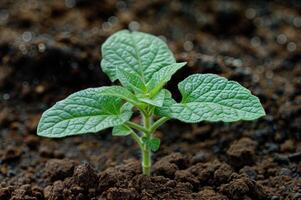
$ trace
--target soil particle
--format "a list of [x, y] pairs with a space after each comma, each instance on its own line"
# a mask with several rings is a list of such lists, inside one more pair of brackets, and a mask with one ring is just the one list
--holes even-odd
[[246, 175], [253, 180], [256, 180], [257, 176], [257, 173], [254, 168], [253, 168], [249, 166], [245, 166], [239, 171], [241, 174], [245, 174]]
[[14, 190], [12, 186], [7, 187], [1, 188], [0, 189], [0, 199], [3, 200], [1, 199], [5, 200], [10, 198], [11, 196], [11, 194], [13, 191]]
[[2, 87], [5, 83], [6, 81], [9, 77], [12, 72], [12, 69], [6, 66], [1, 66], [0, 69], [0, 88], [2, 88]]
[[153, 165], [153, 173], [157, 175], [161, 175], [172, 178], [177, 170], [187, 168], [188, 164], [189, 161], [187, 156], [183, 156], [182, 154], [178, 153], [173, 153], [169, 155], [162, 158]]
[[21, 149], [13, 147], [14, 146], [11, 146], [7, 147], [7, 149], [0, 151], [0, 160], [3, 162], [9, 162], [20, 158], [22, 153]]
[[220, 166], [220, 162], [218, 160], [214, 160], [216, 161], [205, 163], [198, 163], [188, 168], [187, 171], [194, 175], [200, 183], [199, 187], [201, 188], [202, 186], [207, 184], [212, 185], [214, 181], [213, 176], [214, 178], [214, 174], [219, 167]]
[[[78, 200], [90, 199], [90, 197], [89, 190], [85, 190], [85, 189], [76, 184], [76, 182], [73, 177], [69, 177], [62, 181], [56, 181], [51, 185], [47, 186], [44, 190], [44, 195], [45, 199], [50, 200], [67, 200], [80, 199]], [[93, 192], [92, 189], [91, 192]]]
[[191, 138], [191, 133], [194, 137], [192, 138], [196, 138], [200, 140], [204, 140], [210, 138], [210, 133], [212, 133], [212, 126], [208, 125], [203, 125], [205, 126], [193, 126], [192, 132], [190, 133], [189, 133]]
[[293, 153], [288, 156], [289, 160], [292, 162], [296, 162], [297, 163], [301, 161], [301, 152], [295, 152], [297, 153]]
[[99, 199], [108, 200], [117, 200], [115, 199], [124, 200], [133, 200], [137, 199], [136, 194], [136, 192], [134, 188], [128, 189], [119, 188], [113, 187], [114, 188], [110, 188], [103, 193]]
[[191, 162], [194, 164], [200, 162], [204, 162], [208, 161], [211, 156], [209, 152], [203, 151], [201, 151], [199, 152], [191, 158]]
[[257, 143], [249, 138], [241, 138], [241, 139], [232, 143], [227, 152], [227, 154], [229, 158], [230, 163], [234, 166], [239, 168], [244, 166], [245, 165], [250, 165], [254, 163], [255, 159], [255, 152]]
[[43, 199], [43, 193], [41, 189], [37, 187], [32, 188], [30, 184], [25, 184], [27, 185], [23, 185], [19, 188], [13, 191], [11, 195], [11, 200], [39, 200]]
[[49, 146], [40, 146], [39, 150], [39, 154], [43, 157], [48, 158], [53, 158], [54, 156], [54, 151], [53, 149], [48, 147]]
[[44, 194], [45, 199], [52, 200], [59, 200], [63, 199], [63, 194], [62, 192], [64, 188], [64, 185], [62, 181], [56, 181], [52, 184], [54, 185], [50, 185], [45, 188], [43, 192]]
[[1, 109], [0, 114], [0, 125], [4, 126], [4, 125], [11, 120], [9, 118], [10, 114], [9, 116], [10, 109], [6, 108], [2, 108], [4, 109]]
[[273, 160], [278, 163], [281, 164], [288, 164], [289, 162], [289, 160], [288, 155], [284, 154], [276, 154], [273, 156]]
[[199, 200], [227, 200], [229, 199], [225, 196], [216, 192], [211, 188], [207, 188], [209, 187], [202, 189], [198, 194], [197, 196]]
[[298, 173], [301, 174], [301, 162], [300, 162], [297, 168]]
[[293, 141], [291, 140], [287, 140], [282, 144], [281, 144], [280, 148], [281, 152], [294, 152], [296, 148], [296, 147]]
[[106, 191], [108, 188], [113, 187], [125, 187], [128, 183], [128, 181], [132, 179], [136, 174], [137, 173], [141, 173], [141, 169], [140, 164], [138, 161], [129, 161], [123, 165], [116, 167], [109, 168], [99, 174], [99, 183], [98, 188], [100, 192]]
[[301, 198], [301, 193], [296, 193], [292, 198], [292, 200], [300, 200]]
[[52, 159], [48, 160], [45, 166], [45, 168], [43, 173], [45, 178], [51, 180], [49, 181], [63, 180], [64, 178], [72, 176], [74, 168], [77, 162], [73, 161], [74, 160], [65, 159], [59, 160], [61, 159]]
[[247, 197], [251, 199], [259, 199], [257, 200], [263, 199], [267, 199], [268, 197], [263, 189], [263, 187], [250, 179], [245, 177], [241, 177], [233, 180], [230, 182], [221, 186], [220, 191], [226, 195], [230, 198], [237, 199], [247, 198]]
[[186, 182], [192, 184], [194, 188], [198, 188], [197, 187], [199, 184], [199, 180], [193, 175], [188, 171], [186, 170], [178, 170], [177, 172], [176, 170], [175, 176], [175, 180], [177, 180], [179, 182], [184, 182], [184, 183]]
[[191, 199], [192, 197], [192, 185], [188, 183], [183, 183], [174, 181], [169, 179], [162, 176], [158, 176], [148, 177], [141, 175], [139, 175], [134, 178], [132, 183], [133, 185], [137, 190], [137, 192], [141, 194], [141, 199], [186, 199]]
[[87, 189], [88, 188], [95, 188], [97, 187], [97, 183], [98, 177], [96, 172], [90, 164], [86, 163], [85, 163], [78, 166], [74, 169], [74, 173], [73, 176], [75, 180], [75, 181], [79, 186]]
[[38, 137], [33, 135], [29, 135], [24, 138], [24, 142], [30, 149], [35, 150], [37, 149], [40, 143], [40, 141]]
[[214, 179], [219, 183], [223, 183], [228, 181], [233, 172], [233, 170], [230, 165], [224, 163], [220, 165], [214, 173]]

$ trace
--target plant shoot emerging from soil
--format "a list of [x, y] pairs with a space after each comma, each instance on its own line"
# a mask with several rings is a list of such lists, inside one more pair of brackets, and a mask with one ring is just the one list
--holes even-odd
[[[131, 32], [124, 30], [114, 34], [106, 40], [101, 49], [102, 55], [101, 68], [109, 77], [112, 82], [119, 80], [120, 85], [86, 89], [75, 93], [57, 103], [43, 114], [39, 123], [37, 133], [41, 136], [56, 138], [79, 134], [94, 133], [113, 126], [112, 135], [117, 136], [131, 136], [138, 144], [142, 153], [142, 164], [143, 174], [150, 175], [151, 171], [151, 152], [157, 151], [160, 146], [160, 140], [154, 134], [158, 127], [170, 119], [176, 119], [188, 123], [197, 123], [203, 121], [218, 122], [216, 121], [231, 122], [242, 120], [254, 120], [266, 114], [258, 98], [252, 95], [250, 91], [238, 83], [213, 74], [195, 74], [188, 77], [177, 85], [183, 98], [180, 102], [176, 102], [169, 91], [163, 88], [177, 70], [183, 67], [186, 63], [177, 63], [172, 53], [162, 40], [152, 35], [140, 32]], [[130, 120], [134, 111], [139, 111], [141, 115], [141, 122], [135, 123]]]

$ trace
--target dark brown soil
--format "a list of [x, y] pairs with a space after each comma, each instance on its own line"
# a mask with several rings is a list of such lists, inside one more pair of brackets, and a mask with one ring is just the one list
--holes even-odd
[[[42, 1], [38, 0], [1, 0], [0, 5], [0, 200], [35, 200], [128, 199], [201, 199], [208, 200], [244, 199], [301, 200], [301, 5], [300, 1], [192, 1], [177, 1], [159, 0], [153, 1], [77, 0]], [[57, 101], [80, 89], [111, 84], [99, 66], [99, 48], [106, 38], [116, 31], [125, 28], [143, 31], [162, 36], [167, 42], [179, 61], [188, 61], [188, 66], [176, 74], [168, 86], [174, 93], [175, 99], [180, 97], [175, 85], [188, 75], [194, 73], [215, 73], [239, 82], [248, 88], [261, 99], [267, 113], [266, 117], [253, 122], [184, 124], [177, 121], [170, 121], [155, 134], [162, 139], [162, 146], [154, 156], [153, 177], [142, 176], [139, 161], [140, 156], [137, 146], [130, 138], [112, 137], [109, 130], [96, 134], [58, 139], [39, 138], [35, 135], [37, 123], [42, 112]]]

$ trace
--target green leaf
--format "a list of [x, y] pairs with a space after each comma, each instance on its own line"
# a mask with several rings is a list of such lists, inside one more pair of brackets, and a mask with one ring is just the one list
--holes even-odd
[[159, 138], [154, 138], [148, 139], [144, 137], [142, 138], [142, 142], [148, 146], [151, 150], [151, 151], [155, 152], [156, 151], [160, 148], [160, 143], [161, 143]]
[[149, 144], [148, 144], [151, 150], [154, 152], [158, 150], [160, 146], [160, 139], [158, 138], [152, 138], [149, 142]]
[[196, 74], [190, 76], [178, 84], [182, 97], [182, 102], [174, 104], [171, 107], [172, 117], [188, 123], [193, 123], [203, 121], [218, 121], [231, 122], [241, 120], [253, 120], [265, 115], [265, 112], [258, 98], [252, 95], [250, 91], [234, 81], [229, 81], [222, 77], [212, 74]]
[[145, 103], [159, 107], [161, 107], [163, 104], [165, 97], [165, 91], [161, 90], [156, 96], [152, 98], [148, 98], [144, 97], [142, 98], [138, 98], [140, 102], [141, 101]]
[[130, 32], [127, 30], [123, 30], [114, 34], [108, 38], [102, 46], [102, 58], [101, 65], [102, 69], [109, 77], [113, 81], [118, 79], [116, 71], [117, 71], [117, 67], [121, 68], [128, 72], [136, 75], [142, 78], [143, 81], [147, 83], [155, 72], [159, 71], [163, 67], [175, 63], [175, 59], [172, 53], [169, 49], [165, 42], [160, 39], [159, 38], [149, 34], [140, 32]]
[[181, 62], [183, 63], [174, 63], [163, 67], [159, 70], [153, 74], [152, 78], [150, 80], [147, 84], [147, 87], [151, 94], [155, 94], [171, 79], [172, 75], [186, 64], [186, 62]]
[[126, 136], [131, 134], [131, 129], [130, 129], [127, 127], [123, 125], [121, 125], [113, 127], [112, 131], [112, 135], [115, 136]]
[[111, 96], [120, 98], [125, 100], [135, 105], [137, 105], [139, 104], [138, 100], [134, 94], [133, 94], [127, 89], [121, 86], [103, 86], [100, 91], [100, 95], [107, 96]]
[[116, 74], [119, 80], [123, 86], [127, 88], [136, 93], [145, 93], [147, 90], [146, 86], [141, 77], [133, 73], [128, 72], [119, 67], [117, 67], [117, 71]]
[[172, 117], [172, 112], [171, 107], [176, 103], [177, 103], [172, 97], [171, 93], [166, 89], [161, 90], [165, 92], [165, 94], [163, 104], [161, 107], [156, 107], [154, 111], [154, 114], [158, 116], [165, 117]]
[[92, 88], [84, 90], [75, 93], [63, 100], [58, 102], [52, 107], [45, 112], [43, 114], [38, 126], [37, 134], [41, 136], [57, 138], [73, 135], [88, 133], [94, 133], [109, 127], [120, 125], [129, 120], [132, 114], [132, 105], [122, 103], [122, 99], [116, 97], [104, 96], [101, 93], [103, 88]]

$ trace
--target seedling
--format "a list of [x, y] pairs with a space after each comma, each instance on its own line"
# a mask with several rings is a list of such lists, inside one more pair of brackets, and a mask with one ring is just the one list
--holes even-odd
[[[131, 136], [138, 144], [142, 153], [142, 164], [143, 174], [150, 175], [151, 171], [151, 151], [156, 152], [160, 146], [160, 139], [153, 135], [159, 126], [171, 119], [176, 119], [188, 123], [197, 123], [203, 121], [215, 122], [219, 121], [230, 122], [241, 120], [254, 120], [266, 114], [258, 98], [252, 95], [250, 91], [238, 83], [213, 74], [195, 74], [188, 77], [177, 85], [183, 98], [180, 102], [176, 102], [169, 91], [163, 88], [175, 72], [184, 66], [185, 62], [177, 63], [172, 53], [162, 40], [152, 35], [140, 32], [130, 32], [125, 29], [114, 34], [106, 40], [101, 49], [102, 55], [101, 68], [108, 76], [112, 82], [118, 80], [121, 85], [99, 87], [86, 89], [75, 93], [58, 102], [43, 114], [38, 126], [37, 134], [41, 136], [56, 138], [79, 134], [94, 133], [113, 126], [112, 136]], [[141, 116], [141, 122], [137, 123], [130, 121], [134, 111], [139, 111]]]

